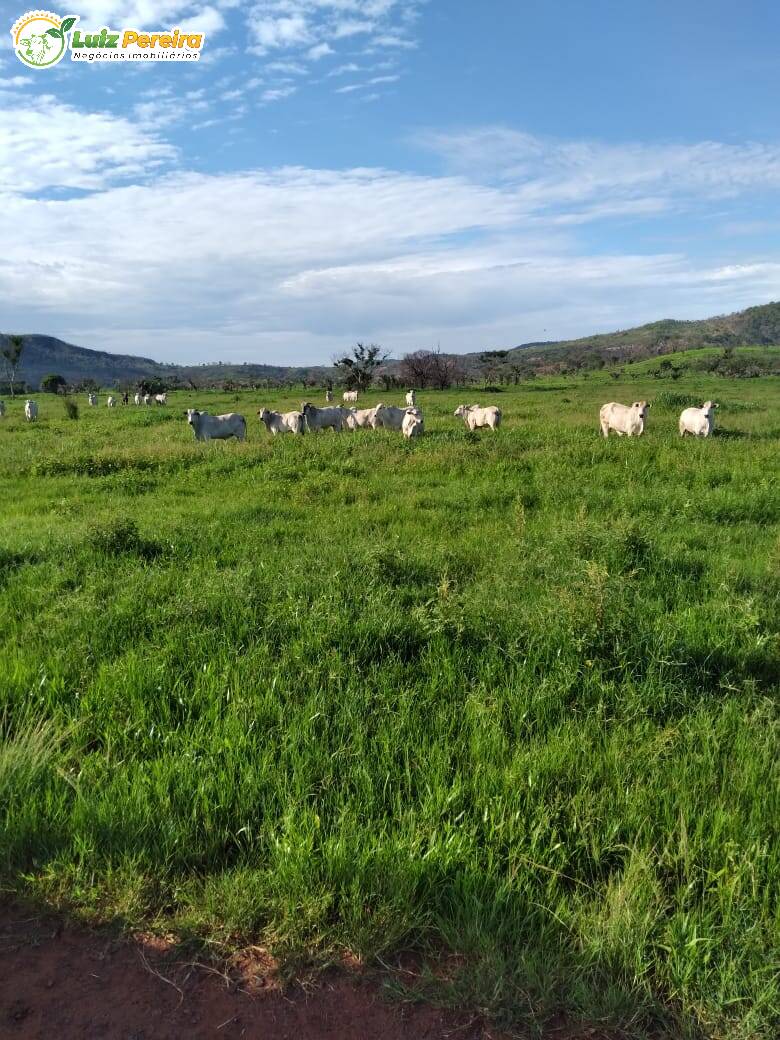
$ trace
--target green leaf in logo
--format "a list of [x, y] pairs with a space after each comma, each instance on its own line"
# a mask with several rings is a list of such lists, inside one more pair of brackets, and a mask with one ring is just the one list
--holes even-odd
[[60, 29], [62, 34], [70, 30], [75, 23], [77, 19], [76, 17], [67, 17], [62, 21]]
[[57, 38], [62, 39], [62, 34], [60, 30], [56, 28], [50, 28], [47, 32], [47, 34], [53, 37]]

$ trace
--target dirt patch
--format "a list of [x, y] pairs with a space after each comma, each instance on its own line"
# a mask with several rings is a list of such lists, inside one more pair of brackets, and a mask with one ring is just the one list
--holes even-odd
[[233, 969], [224, 976], [207, 966], [178, 961], [165, 940], [140, 938], [130, 941], [107, 930], [91, 930], [55, 916], [41, 916], [16, 906], [0, 906], [0, 1036], [15, 1040], [206, 1040], [440, 1040], [502, 1040], [483, 1021], [422, 1005], [387, 1001], [376, 983], [340, 972], [310, 988], [281, 989], [262, 951], [243, 953], [239, 975]]

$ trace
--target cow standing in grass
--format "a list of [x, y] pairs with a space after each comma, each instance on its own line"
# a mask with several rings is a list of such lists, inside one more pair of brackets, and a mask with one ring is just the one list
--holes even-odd
[[244, 441], [246, 437], [246, 421], [243, 415], [236, 413], [229, 413], [217, 416], [213, 416], [205, 412], [191, 409], [186, 412], [188, 424], [192, 427], [196, 441], [208, 441], [212, 439], [227, 439], [234, 437], [239, 441]]
[[649, 406], [646, 401], [639, 401], [627, 406], [614, 402], [603, 405], [600, 411], [600, 426], [604, 438], [608, 438], [609, 433], [612, 429], [620, 436], [642, 436]]
[[679, 430], [680, 436], [690, 435], [707, 437], [712, 433], [714, 426], [714, 413], [718, 406], [714, 401], [708, 401], [700, 408], [693, 407], [684, 410], [681, 414], [679, 420]]

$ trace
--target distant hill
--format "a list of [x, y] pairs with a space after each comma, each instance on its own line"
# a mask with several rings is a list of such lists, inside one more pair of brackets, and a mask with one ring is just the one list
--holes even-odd
[[[143, 380], [187, 385], [206, 386], [231, 380], [243, 383], [282, 382], [290, 380], [300, 381], [304, 378], [321, 381], [333, 376], [334, 370], [327, 366], [292, 367], [255, 364], [219, 364], [192, 366], [183, 366], [158, 362], [150, 358], [112, 353], [80, 347], [54, 337], [28, 333], [25, 337], [25, 344], [18, 378], [32, 388], [37, 388], [42, 378], [51, 373], [61, 374], [71, 385], [91, 380], [104, 387], [133, 385]], [[0, 343], [4, 344], [8, 336], [0, 334]], [[5, 381], [0, 369], [0, 382]]]
[[[775, 302], [731, 314], [693, 321], [666, 319], [626, 330], [561, 341], [535, 342], [498, 350], [487, 350], [458, 356], [458, 363], [469, 378], [506, 379], [509, 372], [554, 371], [597, 367], [618, 362], [627, 362], [711, 346], [724, 347], [780, 345], [780, 302]], [[57, 372], [73, 385], [91, 379], [103, 386], [131, 386], [142, 380], [203, 387], [233, 381], [244, 384], [282, 383], [308, 381], [321, 384], [337, 375], [331, 366], [278, 366], [258, 364], [222, 364], [187, 366], [160, 363], [145, 357], [122, 355], [80, 347], [50, 336], [28, 334], [19, 378], [35, 389], [44, 375]], [[384, 370], [393, 372], [400, 362], [388, 360]], [[7, 336], [0, 334], [0, 344]]]
[[665, 319], [626, 330], [589, 336], [576, 339], [544, 343], [527, 343], [509, 349], [510, 355], [539, 353], [547, 363], [558, 359], [575, 358], [579, 354], [601, 353], [606, 359], [619, 360], [654, 356], [710, 346], [728, 347], [745, 346], [780, 345], [780, 302], [774, 302], [727, 315], [692, 321]]

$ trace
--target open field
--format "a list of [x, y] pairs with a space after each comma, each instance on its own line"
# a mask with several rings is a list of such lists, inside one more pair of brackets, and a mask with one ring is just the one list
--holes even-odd
[[[424, 988], [435, 999], [486, 1010], [502, 1027], [544, 1022], [559, 1013], [644, 1038], [653, 1027], [672, 1035], [771, 1039], [780, 1029], [778, 690], [780, 631], [780, 396], [777, 379], [730, 381], [698, 374], [662, 382], [626, 369], [625, 379], [540, 380], [500, 394], [421, 393], [427, 435], [412, 445], [386, 431], [270, 438], [254, 416], [259, 407], [298, 408], [301, 395], [177, 393], [168, 408], [82, 408], [78, 422], [65, 420], [61, 400], [39, 394], [40, 421], [26, 426], [18, 399], [0, 422], [0, 692], [6, 705], [0, 748], [0, 868], [5, 888], [92, 914], [231, 943], [262, 942], [290, 965], [354, 955], [369, 963], [408, 950], [448, 968]], [[196, 444], [180, 412], [187, 406], [243, 411], [249, 421], [249, 441]], [[602, 440], [597, 429], [600, 403], [653, 401], [645, 438]], [[717, 437], [680, 440], [676, 420], [683, 406], [719, 400]], [[501, 431], [471, 435], [450, 414], [458, 403], [479, 399], [504, 409]], [[402, 394], [376, 394], [367, 400], [400, 403]]]

